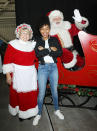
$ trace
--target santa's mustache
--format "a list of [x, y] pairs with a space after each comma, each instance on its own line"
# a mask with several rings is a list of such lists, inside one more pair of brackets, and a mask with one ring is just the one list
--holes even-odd
[[52, 21], [51, 26], [56, 27], [61, 27], [63, 22], [64, 21], [56, 21], [58, 22], [53, 22]]

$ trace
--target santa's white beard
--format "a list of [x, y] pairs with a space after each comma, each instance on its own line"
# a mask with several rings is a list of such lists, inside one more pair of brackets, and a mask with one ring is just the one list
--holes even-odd
[[61, 39], [64, 44], [64, 48], [68, 48], [72, 46], [73, 46], [72, 40], [69, 32], [68, 29], [70, 29], [70, 27], [71, 27], [69, 22], [65, 22], [64, 21], [60, 22], [60, 24], [52, 23], [51, 22], [51, 27], [50, 34], [51, 36], [56, 35], [58, 35]]

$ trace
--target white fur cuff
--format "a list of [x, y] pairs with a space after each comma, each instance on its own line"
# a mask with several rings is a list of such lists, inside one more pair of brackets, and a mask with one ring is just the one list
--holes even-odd
[[84, 28], [86, 28], [89, 24], [89, 22], [87, 18], [83, 17], [82, 16], [82, 20], [86, 21], [85, 25], [84, 23], [83, 25], [81, 22], [77, 22], [75, 19], [75, 24], [78, 29], [81, 30]]
[[10, 64], [4, 64], [3, 67], [3, 74], [9, 73], [13, 72], [13, 64], [12, 63]]
[[77, 62], [77, 58], [76, 60], [77, 54], [77, 52], [75, 51], [71, 52], [73, 53], [73, 58], [71, 62], [66, 64], [63, 63], [64, 67], [68, 69], [73, 67], [73, 65], [74, 67]]

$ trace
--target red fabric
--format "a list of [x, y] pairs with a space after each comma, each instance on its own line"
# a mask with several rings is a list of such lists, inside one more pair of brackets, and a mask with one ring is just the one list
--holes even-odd
[[32, 92], [22, 93], [18, 93], [19, 101], [19, 109], [23, 111], [26, 111], [28, 109], [35, 108], [37, 105], [37, 93], [38, 95], [37, 91], [30, 91]]
[[5, 53], [4, 60], [4, 64], [14, 63], [15, 64], [27, 66], [27, 65], [31, 66], [29, 65], [33, 65], [36, 57], [35, 55], [35, 51], [30, 52], [26, 52], [20, 51], [14, 48], [9, 44], [7, 49]]
[[19, 105], [18, 95], [16, 91], [13, 89], [12, 85], [10, 86], [9, 97], [9, 101], [10, 105], [14, 108]]
[[9, 95], [10, 99], [9, 98], [10, 102], [10, 105], [14, 108], [17, 106], [19, 106], [19, 108], [21, 111], [25, 111], [29, 109], [34, 108], [37, 106], [37, 101], [38, 89], [37, 91], [33, 91], [25, 93], [18, 93], [14, 90], [12, 86], [10, 86], [10, 97]]
[[58, 72], [59, 76], [58, 83], [61, 84], [63, 83], [63, 77], [64, 79], [64, 84], [65, 82], [64, 71], [64, 67], [63, 66], [60, 58], [57, 58], [58, 62], [57, 61]]
[[84, 20], [83, 19], [81, 23], [83, 24], [86, 24], [86, 21]]
[[47, 13], [46, 16], [49, 16], [52, 11], [51, 11]]
[[72, 51], [71, 53], [69, 50], [68, 50], [64, 48], [63, 49], [63, 53], [61, 57], [62, 62], [64, 63], [68, 63], [72, 61], [73, 57]]
[[85, 63], [85, 62], [84, 58], [78, 55], [77, 56], [77, 61], [76, 65], [79, 67], [83, 67]]
[[72, 44], [73, 42], [73, 37], [79, 34], [77, 33], [80, 31], [76, 26], [75, 24], [71, 24], [71, 28], [69, 30], [70, 36], [71, 34]]

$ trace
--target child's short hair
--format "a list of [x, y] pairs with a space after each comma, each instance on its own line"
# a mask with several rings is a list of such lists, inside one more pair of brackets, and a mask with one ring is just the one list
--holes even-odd
[[38, 24], [39, 22], [38, 26], [38, 30], [40, 30], [44, 25], [48, 25], [50, 29], [50, 22], [48, 16], [42, 16], [39, 21]]

